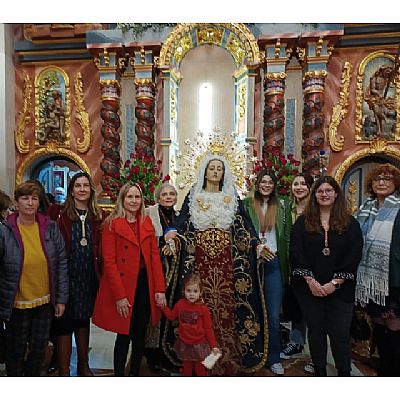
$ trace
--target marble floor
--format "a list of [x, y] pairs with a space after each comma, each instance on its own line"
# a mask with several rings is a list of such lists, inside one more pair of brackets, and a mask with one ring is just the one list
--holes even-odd
[[[90, 350], [90, 366], [96, 376], [101, 377], [113, 376], [113, 349], [115, 338], [115, 334], [101, 329], [93, 325], [91, 327]], [[370, 358], [368, 352], [363, 344], [358, 343], [353, 345], [353, 351], [352, 376], [376, 376], [376, 358]], [[304, 371], [304, 367], [310, 360], [309, 352], [306, 345], [304, 357], [282, 361], [285, 371], [285, 376], [298, 377], [311, 377], [314, 376]], [[158, 377], [179, 376], [179, 373], [170, 373], [166, 371], [153, 372], [149, 370], [145, 358], [142, 363], [141, 372], [141, 376], [154, 377]], [[330, 350], [328, 351], [328, 376], [337, 376], [336, 371]], [[264, 368], [249, 375], [258, 377], [267, 376], [276, 376], [268, 369]], [[71, 362], [71, 375], [76, 377], [76, 349], [74, 344]], [[0, 364], [0, 376], [5, 375], [4, 364]], [[52, 351], [51, 345], [46, 358], [47, 362], [50, 360]]]

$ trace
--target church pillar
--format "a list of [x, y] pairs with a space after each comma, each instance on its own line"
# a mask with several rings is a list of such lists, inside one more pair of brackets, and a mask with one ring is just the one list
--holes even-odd
[[100, 167], [103, 172], [101, 183], [102, 188], [106, 191], [108, 178], [118, 173], [121, 165], [121, 160], [119, 151], [120, 147], [120, 140], [119, 129], [121, 124], [119, 115], [121, 86], [120, 83], [121, 73], [125, 66], [125, 56], [120, 57], [118, 53], [119, 49], [110, 49], [104, 48], [95, 59], [95, 63], [100, 73], [100, 79], [102, 106], [100, 113], [103, 121], [101, 132], [104, 140], [101, 146], [101, 150], [103, 154], [103, 158], [100, 163]]
[[278, 35], [269, 35], [260, 38], [259, 42], [260, 48], [265, 48], [264, 90], [263, 129], [263, 138], [262, 153], [263, 157], [267, 157], [268, 153], [275, 151], [284, 152], [285, 132], [285, 101], [284, 97], [285, 93], [286, 67], [292, 53], [291, 43], [298, 37], [294, 34], [281, 37]]
[[136, 91], [136, 100], [135, 115], [136, 119], [135, 130], [136, 135], [135, 150], [139, 152], [143, 152], [150, 156], [154, 156], [155, 146], [155, 139], [154, 135], [155, 125], [155, 101], [156, 89], [154, 75], [154, 57], [153, 50], [140, 47], [140, 49], [135, 49], [133, 57], [131, 59], [131, 64], [133, 61], [133, 68], [135, 72], [135, 78], [134, 82]]
[[324, 103], [325, 81], [327, 74], [327, 65], [333, 50], [333, 44], [344, 31], [323, 31], [321, 32], [314, 32], [302, 35], [299, 41], [299, 46], [297, 52], [302, 67], [303, 75], [303, 142], [302, 146], [303, 171], [307, 172], [316, 177], [321, 174], [321, 152], [324, 147], [324, 116], [323, 109]]

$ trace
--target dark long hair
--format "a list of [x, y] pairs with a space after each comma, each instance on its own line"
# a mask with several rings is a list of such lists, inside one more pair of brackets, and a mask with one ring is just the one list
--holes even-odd
[[[277, 180], [274, 173], [270, 170], [262, 169], [258, 174], [256, 179], [254, 193], [253, 202], [253, 206], [258, 218], [259, 222], [260, 231], [263, 232], [271, 231], [271, 230], [275, 225], [276, 209], [277, 211], [278, 201], [276, 191], [277, 184]], [[271, 193], [268, 200], [268, 207], [265, 216], [262, 211], [263, 197], [259, 190], [260, 183], [264, 176], [269, 176], [272, 180], [274, 184], [274, 189]]]
[[99, 220], [101, 219], [101, 212], [97, 204], [97, 200], [94, 183], [90, 175], [86, 172], [80, 171], [73, 176], [70, 181], [68, 185], [67, 192], [67, 196], [64, 207], [64, 211], [67, 215], [72, 221], [78, 220], [78, 216], [73, 196], [72, 196], [74, 185], [77, 179], [83, 177], [87, 178], [89, 182], [90, 188], [90, 196], [88, 202], [88, 219]]
[[[291, 182], [291, 187], [292, 185], [294, 180], [298, 177], [303, 177], [306, 185], [309, 191], [310, 192], [311, 192], [311, 188], [314, 182], [314, 178], [309, 174], [304, 172], [301, 172], [294, 176], [293, 180]], [[291, 190], [291, 195], [293, 199], [294, 202], [298, 202], [297, 201]]]
[[351, 215], [350, 206], [343, 193], [340, 187], [334, 178], [330, 176], [324, 176], [317, 179], [312, 186], [308, 202], [303, 213], [304, 217], [306, 230], [310, 232], [321, 232], [320, 213], [320, 208], [316, 196], [316, 192], [321, 185], [325, 183], [331, 185], [337, 195], [332, 207], [330, 214], [330, 219], [329, 224], [331, 229], [336, 231], [340, 234], [346, 230], [349, 224]]

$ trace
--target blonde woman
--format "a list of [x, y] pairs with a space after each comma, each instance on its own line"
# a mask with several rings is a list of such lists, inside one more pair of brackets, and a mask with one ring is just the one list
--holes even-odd
[[129, 376], [139, 376], [140, 366], [144, 351], [146, 329], [151, 316], [153, 326], [160, 321], [161, 313], [156, 305], [165, 306], [165, 286], [158, 246], [153, 226], [150, 217], [144, 215], [144, 200], [140, 186], [132, 183], [127, 183], [120, 190], [114, 210], [106, 220], [102, 238], [102, 249], [104, 264], [104, 272], [96, 300], [93, 321], [98, 326], [109, 331], [116, 332], [117, 336], [114, 348], [114, 370], [115, 376], [124, 376], [126, 361], [130, 343], [132, 340], [132, 359]]

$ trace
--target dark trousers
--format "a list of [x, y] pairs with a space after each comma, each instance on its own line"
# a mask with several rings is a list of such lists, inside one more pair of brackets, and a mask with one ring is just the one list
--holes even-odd
[[114, 372], [115, 376], [125, 376], [125, 366], [130, 343], [132, 340], [132, 352], [130, 372], [130, 376], [139, 376], [140, 366], [145, 347], [145, 337], [148, 323], [150, 319], [150, 315], [151, 311], [147, 275], [146, 271], [143, 267], [139, 272], [130, 324], [130, 330], [129, 335], [117, 334], [117, 336], [114, 347]]
[[[14, 308], [10, 319], [6, 324], [6, 341], [7, 345], [6, 354], [6, 366], [7, 376], [40, 376], [41, 368], [45, 353], [48, 343], [50, 332], [52, 313], [52, 307], [49, 303], [45, 305], [29, 309], [18, 309]], [[24, 361], [27, 348], [28, 350], [26, 361]]]
[[315, 366], [316, 375], [322, 376], [326, 375], [327, 344], [327, 335], [329, 336], [332, 353], [339, 376], [350, 376], [351, 366], [351, 346], [350, 329], [353, 313], [353, 303], [347, 303], [343, 301], [336, 296], [329, 295], [326, 297], [317, 297], [310, 295], [297, 294], [297, 296], [308, 327], [308, 341], [312, 360]]

